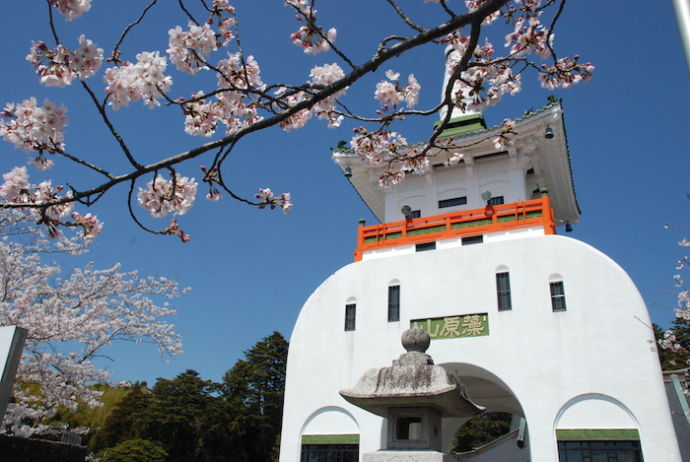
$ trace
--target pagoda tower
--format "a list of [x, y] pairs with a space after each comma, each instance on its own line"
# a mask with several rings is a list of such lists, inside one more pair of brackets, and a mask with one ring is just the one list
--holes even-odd
[[[377, 183], [384, 167], [366, 164], [348, 147], [333, 151], [333, 160], [381, 224], [358, 226], [354, 261], [340, 269], [312, 293], [300, 312], [289, 343], [280, 462], [358, 462], [362, 455], [386, 447], [389, 427], [385, 418], [353, 405], [339, 395], [370, 369], [380, 368], [402, 353], [400, 335], [412, 326], [427, 330], [432, 340], [428, 351], [437, 364], [461, 380], [473, 402], [491, 412], [513, 413], [515, 429], [508, 437], [476, 452], [458, 455], [459, 460], [504, 460], [512, 462], [641, 461], [681, 462], [662, 378], [651, 321], [642, 297], [626, 272], [606, 255], [585, 243], [561, 234], [579, 221], [580, 213], [574, 187], [561, 101], [551, 98], [543, 108], [527, 112], [515, 121], [515, 135], [509, 148], [496, 149], [491, 139], [499, 133], [499, 127], [487, 127], [481, 114], [453, 114], [441, 137], [458, 149], [435, 153], [432, 169], [422, 175], [408, 175], [405, 181], [385, 189]], [[443, 417], [440, 436], [442, 450], [448, 452], [456, 432], [470, 417]], [[461, 162], [447, 162], [455, 151], [463, 154]]]

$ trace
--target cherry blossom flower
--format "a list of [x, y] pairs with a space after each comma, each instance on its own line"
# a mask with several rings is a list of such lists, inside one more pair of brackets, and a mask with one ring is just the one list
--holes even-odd
[[196, 196], [197, 188], [197, 182], [192, 178], [185, 177], [175, 173], [174, 181], [156, 177], [147, 183], [146, 188], [139, 188], [138, 197], [138, 202], [142, 207], [150, 212], [152, 217], [156, 218], [165, 217], [169, 212], [178, 215], [183, 215], [192, 207]]
[[[214, 102], [207, 102], [204, 100], [198, 100], [185, 104], [184, 108], [185, 118], [185, 132], [190, 135], [194, 135], [210, 137], [216, 130], [217, 125], [222, 115], [222, 111], [220, 105]], [[200, 91], [193, 95], [193, 98], [197, 98], [203, 95], [203, 91]]]
[[[328, 121], [329, 127], [338, 127], [344, 118], [334, 112], [337, 99], [345, 94], [347, 88], [337, 92], [333, 95], [318, 102], [311, 108], [318, 118]], [[318, 86], [328, 86], [342, 79], [345, 75], [342, 68], [336, 63], [320, 66], [316, 66], [311, 69], [310, 75], [312, 84]]]
[[288, 213], [291, 209], [293, 205], [290, 193], [283, 193], [277, 196], [274, 195], [270, 188], [260, 188], [258, 193], [256, 193], [254, 197], [261, 200], [261, 201], [258, 205], [260, 209], [268, 208], [273, 209], [280, 206], [284, 213]]
[[572, 61], [568, 57], [560, 58], [555, 65], [548, 67], [542, 64], [542, 70], [538, 77], [542, 86], [549, 90], [553, 90], [557, 88], [568, 88], [580, 82], [588, 82], [592, 75], [595, 68], [591, 63], [578, 64], [579, 56], [575, 55]]
[[142, 99], [150, 109], [160, 105], [158, 99], [162, 92], [168, 92], [172, 83], [171, 77], [164, 75], [167, 65], [167, 59], [162, 57], [157, 52], [142, 52], [136, 55], [137, 63], [125, 62], [123, 65], [106, 69], [104, 79], [108, 86], [104, 89], [109, 98], [109, 103], [116, 110], [123, 106], [128, 106], [130, 102]]
[[404, 95], [400, 93], [396, 87], [396, 85], [389, 81], [382, 81], [376, 84], [375, 98], [379, 100], [384, 108], [393, 107], [397, 105], [400, 102], [404, 100]]
[[408, 108], [413, 108], [418, 103], [421, 86], [416, 79], [412, 73], [408, 77], [408, 83], [404, 91], [404, 99], [406, 104]]
[[444, 162], [444, 165], [449, 166], [453, 166], [458, 164], [463, 160], [464, 156], [464, 154], [460, 152], [456, 152], [451, 154], [446, 162]]
[[[308, 109], [304, 109], [297, 112], [286, 119], [280, 122], [280, 126], [283, 130], [288, 131], [301, 128], [312, 118], [312, 112]], [[297, 93], [285, 96], [282, 100], [290, 107], [295, 105], [305, 100], [308, 96], [303, 92], [297, 92]]]
[[10, 172], [3, 174], [4, 183], [0, 187], [0, 196], [11, 202], [24, 202], [24, 198], [29, 194], [29, 190], [34, 187], [28, 182], [29, 177], [25, 166], [13, 168]]
[[176, 219], [172, 219], [168, 227], [162, 231], [162, 234], [176, 235], [180, 238], [182, 242], [190, 242], [191, 236], [187, 234], [180, 228]]
[[[218, 48], [215, 33], [207, 22], [200, 26], [190, 21], [188, 25], [189, 30], [185, 31], [179, 26], [169, 30], [169, 47], [167, 50], [171, 63], [175, 65], [178, 70], [191, 74], [196, 74], [199, 70], [208, 68], [202, 60], [203, 59]], [[227, 25], [229, 31], [230, 24]]]
[[51, 49], [43, 42], [33, 42], [29, 54], [26, 58], [36, 70], [42, 84], [49, 86], [63, 87], [70, 84], [76, 78], [83, 80], [94, 75], [101, 66], [103, 59], [103, 50], [99, 48], [82, 34], [79, 38], [79, 48], [74, 51], [70, 51], [62, 45], [57, 45], [55, 49]]
[[508, 147], [512, 145], [512, 136], [518, 134], [515, 130], [515, 122], [510, 119], [504, 119], [502, 126], [501, 126], [499, 134], [493, 138], [494, 147], [498, 150], [506, 149]]
[[93, 240], [97, 235], [101, 234], [103, 224], [98, 220], [96, 216], [89, 213], [83, 216], [76, 212], [73, 212], [71, 216], [77, 225], [83, 227], [83, 236], [86, 242]]
[[66, 20], [69, 21], [82, 16], [85, 12], [89, 10], [91, 6], [91, 0], [49, 0], [49, 3], [56, 7], [65, 17]]
[[308, 25], [300, 27], [298, 30], [291, 34], [290, 38], [294, 44], [303, 48], [304, 53], [313, 55], [330, 50], [329, 42], [331, 43], [335, 42], [337, 35], [337, 30], [334, 28], [330, 28], [325, 35], [326, 39], [321, 36], [323, 30], [319, 27], [312, 27]]
[[8, 103], [0, 115], [10, 120], [0, 120], [0, 135], [5, 140], [12, 143], [18, 148], [24, 151], [43, 150], [52, 153], [60, 151], [64, 148], [64, 129], [68, 122], [66, 114], [67, 110], [64, 106], [58, 107], [53, 103], [46, 99], [43, 106], [38, 106], [35, 98], [31, 97], [19, 104], [13, 103]]

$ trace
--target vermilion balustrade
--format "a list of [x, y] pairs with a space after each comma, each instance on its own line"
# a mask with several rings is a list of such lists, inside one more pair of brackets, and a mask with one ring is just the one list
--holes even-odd
[[545, 234], [555, 234], [555, 228], [553, 214], [548, 196], [544, 195], [541, 199], [491, 206], [470, 210], [452, 212], [433, 216], [417, 218], [368, 226], [359, 226], [358, 231], [357, 248], [354, 253], [354, 261], [360, 261], [365, 251], [387, 248], [451, 238], [511, 230], [526, 227], [543, 226]]

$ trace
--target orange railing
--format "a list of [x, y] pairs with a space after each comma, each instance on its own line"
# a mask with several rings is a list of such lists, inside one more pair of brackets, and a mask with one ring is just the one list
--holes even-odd
[[527, 227], [543, 226], [545, 234], [555, 234], [553, 213], [548, 195], [544, 195], [541, 199], [498, 205], [477, 209], [453, 212], [434, 216], [411, 219], [369, 226], [359, 226], [358, 231], [357, 248], [354, 253], [354, 261], [360, 261], [365, 251], [433, 241], [455, 237], [468, 236], [503, 231]]

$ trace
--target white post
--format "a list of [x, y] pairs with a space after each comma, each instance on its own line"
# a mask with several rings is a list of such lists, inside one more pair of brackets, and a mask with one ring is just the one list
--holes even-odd
[[27, 330], [23, 328], [15, 326], [5, 326], [0, 328], [0, 372], [2, 372], [0, 379], [0, 422], [2, 422], [7, 406], [24, 345], [27, 334]]

